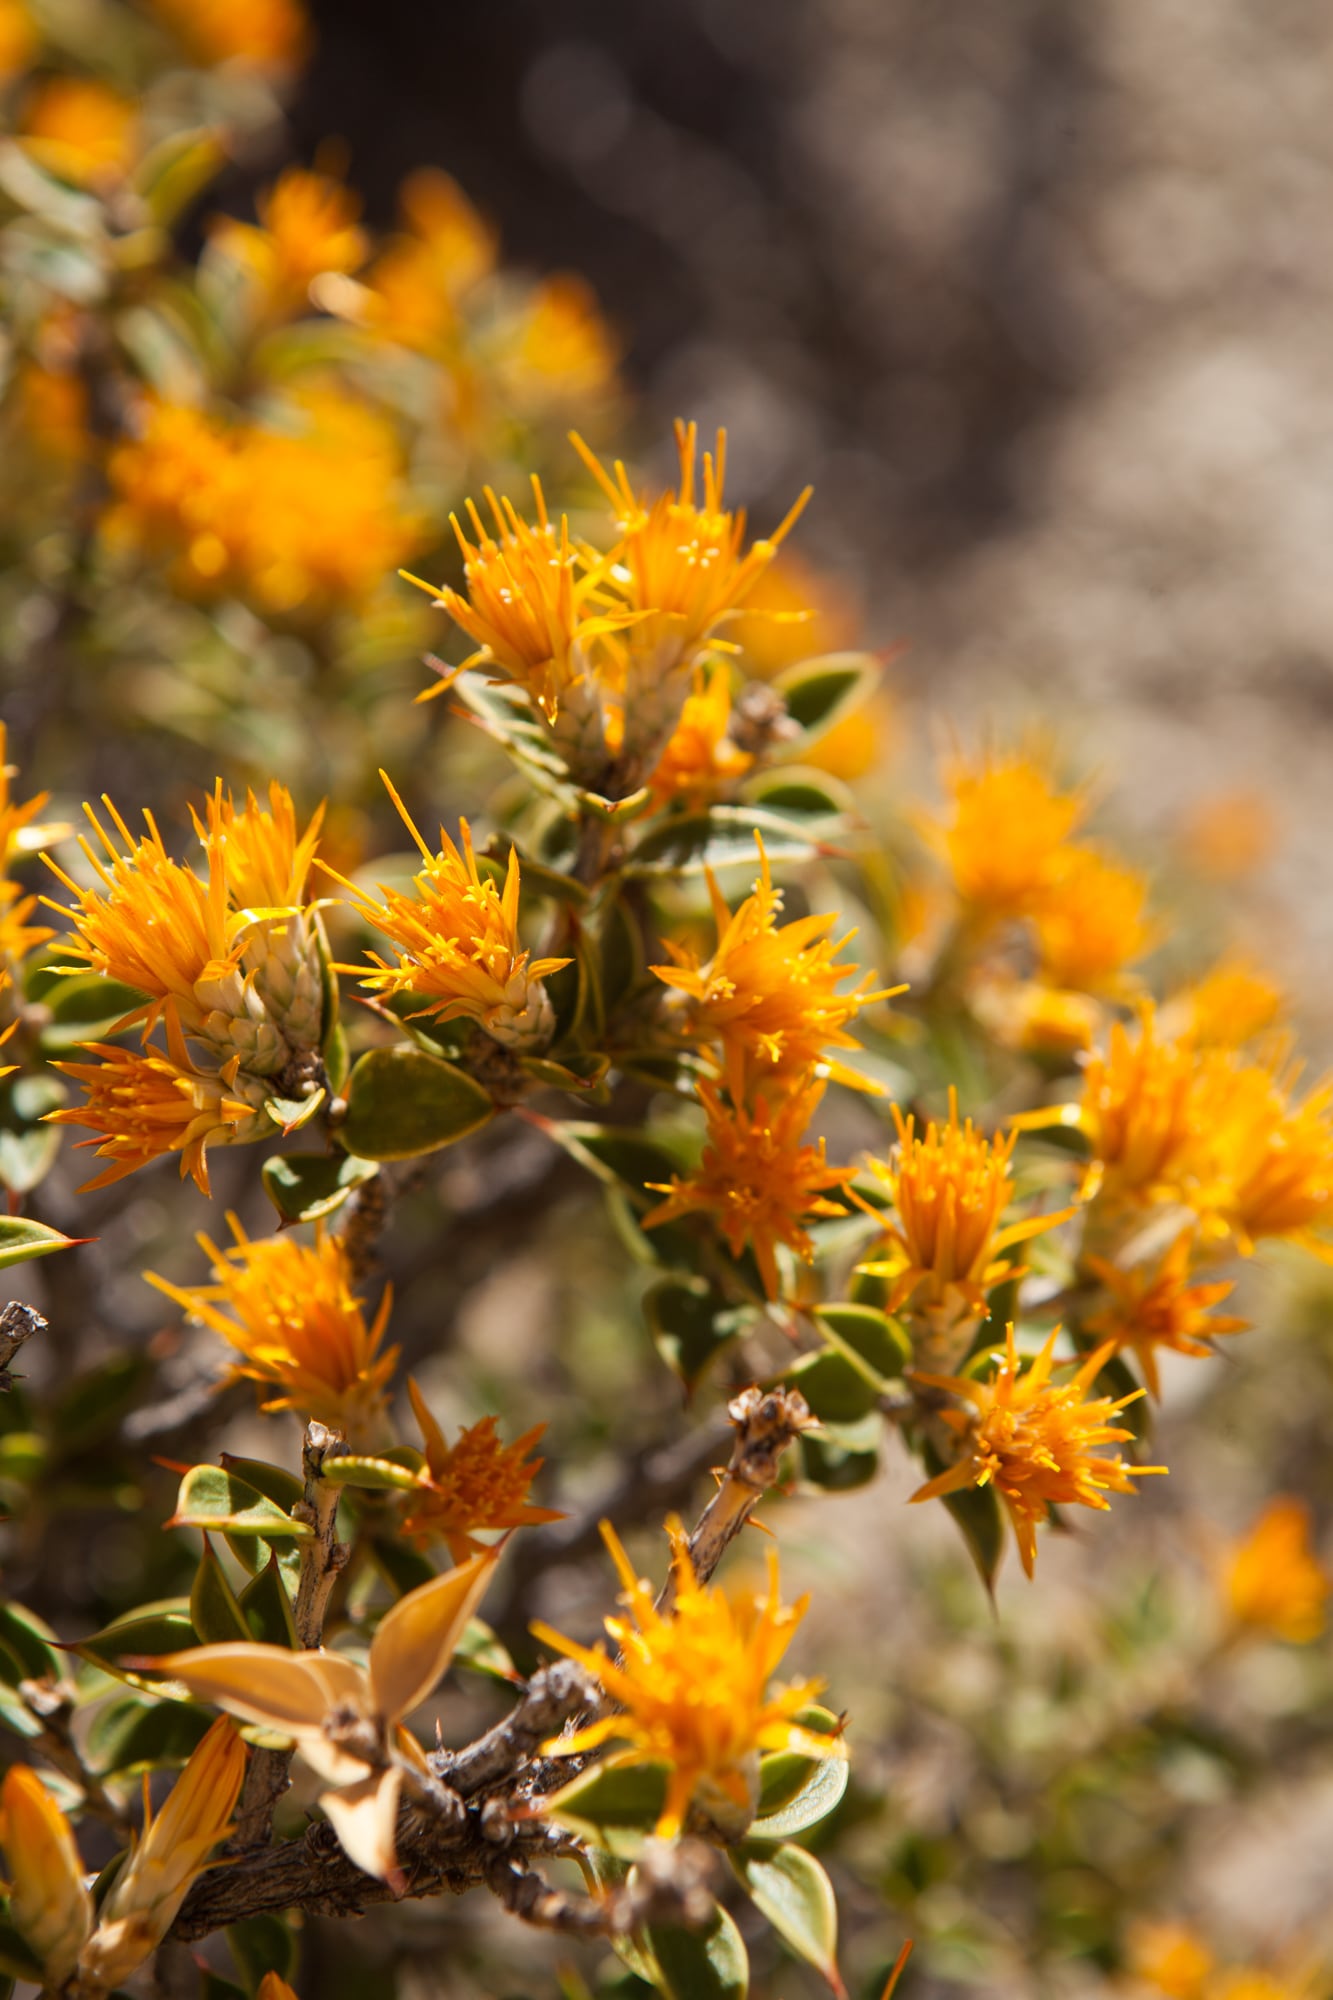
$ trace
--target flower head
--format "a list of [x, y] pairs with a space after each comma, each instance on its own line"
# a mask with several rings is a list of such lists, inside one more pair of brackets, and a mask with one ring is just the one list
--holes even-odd
[[357, 223], [361, 202], [342, 182], [329, 175], [292, 166], [257, 198], [258, 228], [227, 217], [214, 220], [213, 241], [252, 274], [272, 314], [298, 311], [306, 304], [312, 282], [326, 272], [350, 273], [359, 267], [369, 254], [369, 239]]
[[183, 1288], [147, 1272], [149, 1282], [218, 1334], [242, 1357], [233, 1373], [280, 1392], [264, 1404], [265, 1410], [290, 1410], [362, 1436], [382, 1414], [387, 1386], [397, 1360], [397, 1350], [381, 1348], [392, 1299], [387, 1288], [373, 1321], [368, 1325], [353, 1283], [347, 1252], [339, 1239], [318, 1231], [312, 1244], [302, 1244], [290, 1233], [258, 1240], [249, 1239], [234, 1214], [227, 1217], [236, 1242], [225, 1252], [204, 1235], [197, 1238], [212, 1264], [213, 1284]]
[[1243, 1064], [1224, 1054], [1202, 1067], [1198, 1092], [1197, 1124], [1200, 1136], [1197, 1203], [1208, 1226], [1229, 1230], [1242, 1252], [1248, 1253], [1259, 1238], [1286, 1236], [1322, 1253], [1329, 1248], [1325, 1232], [1333, 1221], [1333, 1078], [1325, 1079], [1299, 1104], [1292, 1102], [1290, 1083], [1265, 1064]]
[[698, 806], [708, 805], [744, 775], [755, 759], [737, 746], [728, 733], [732, 714], [730, 671], [723, 662], [699, 678], [649, 780], [655, 802], [660, 807], [674, 802]]
[[190, 1066], [178, 1039], [174, 1056], [150, 1050], [141, 1053], [113, 1044], [88, 1043], [82, 1046], [103, 1060], [97, 1064], [62, 1062], [55, 1066], [84, 1085], [86, 1103], [47, 1114], [49, 1122], [88, 1126], [96, 1136], [79, 1143], [97, 1146], [97, 1156], [112, 1163], [78, 1191], [103, 1187], [167, 1154], [179, 1154], [181, 1178], [189, 1175], [203, 1194], [210, 1193], [206, 1154], [210, 1146], [244, 1142], [273, 1127], [249, 1105], [230, 1094], [231, 1079], [224, 1073], [214, 1077], [200, 1075]]
[[[1190, 1042], [1168, 1042], [1158, 1037], [1152, 1009], [1144, 1006], [1135, 1029], [1118, 1022], [1111, 1026], [1106, 1052], [1092, 1053], [1086, 1064], [1082, 1096], [1075, 1121], [1088, 1137], [1090, 1150], [1101, 1171], [1104, 1196], [1109, 1200], [1149, 1201], [1174, 1196], [1194, 1156], [1197, 1142], [1196, 1093], [1199, 1055]], [[1014, 1120], [1016, 1127], [1035, 1127], [1049, 1119], [1038, 1112]]]
[[935, 837], [946, 858], [958, 898], [966, 910], [983, 920], [1025, 915], [1051, 884], [1061, 849], [1086, 809], [1082, 795], [1058, 789], [1044, 757], [1034, 753], [997, 757], [988, 752], [975, 762], [956, 755], [944, 773], [950, 808], [949, 818], [935, 828]]
[[84, 1883], [83, 1865], [69, 1822], [35, 1771], [26, 1765], [12, 1764], [0, 1787], [0, 1842], [7, 1862], [9, 1919], [42, 1966], [48, 1990], [61, 1992], [72, 1974], [93, 1923], [93, 1900]]
[[1103, 1283], [1109, 1296], [1107, 1307], [1086, 1321], [1086, 1332], [1100, 1341], [1113, 1343], [1115, 1351], [1134, 1354], [1150, 1396], [1161, 1395], [1156, 1355], [1161, 1348], [1192, 1356], [1209, 1356], [1215, 1337], [1247, 1329], [1248, 1321], [1214, 1314], [1211, 1308], [1226, 1298], [1234, 1288], [1231, 1281], [1190, 1283], [1194, 1235], [1189, 1228], [1181, 1233], [1156, 1265], [1141, 1264], [1123, 1268], [1094, 1255], [1086, 1260], [1089, 1271]]
[[414, 879], [411, 896], [380, 884], [381, 903], [346, 882], [360, 916], [390, 939], [399, 954], [395, 965], [370, 952], [374, 972], [350, 965], [339, 969], [361, 974], [363, 984], [386, 995], [412, 991], [431, 1000], [427, 1011], [440, 1020], [472, 1019], [496, 1040], [517, 1047], [549, 1040], [555, 1019], [542, 981], [569, 962], [565, 959], [532, 959], [519, 942], [520, 866], [512, 847], [502, 890], [479, 870], [467, 822], [461, 822], [462, 852], [441, 828], [441, 851], [432, 854], [386, 775], [380, 773], [426, 864]]
[[764, 1087], [793, 1079], [818, 1066], [835, 1079], [856, 1088], [873, 1089], [857, 1072], [827, 1055], [827, 1049], [858, 1047], [847, 1027], [865, 1005], [890, 997], [889, 991], [866, 992], [870, 974], [849, 992], [837, 990], [857, 969], [835, 962], [854, 932], [835, 944], [828, 935], [837, 918], [831, 913], [812, 915], [779, 926], [782, 893], [774, 888], [762, 840], [756, 835], [761, 871], [751, 894], [732, 915], [711, 872], [707, 879], [718, 936], [715, 951], [705, 963], [689, 950], [665, 941], [675, 963], [651, 968], [660, 980], [686, 994], [689, 1002], [689, 1032], [700, 1041], [720, 1044], [722, 1072], [735, 1101], [746, 1102], [755, 1084]]
[[214, 847], [219, 850], [230, 897], [237, 909], [253, 911], [298, 909], [304, 904], [307, 878], [316, 852], [325, 809], [321, 803], [303, 833], [298, 836], [294, 806], [287, 788], [274, 779], [270, 784], [268, 810], [261, 807], [252, 790], [247, 792], [246, 808], [238, 813], [230, 795], [223, 796], [220, 780], [208, 801], [206, 825], [193, 815], [199, 837], [211, 854]]
[[1016, 1133], [986, 1138], [969, 1119], [959, 1124], [956, 1092], [950, 1088], [948, 1122], [929, 1121], [923, 1134], [917, 1135], [915, 1117], [892, 1107], [900, 1142], [891, 1162], [870, 1161], [871, 1170], [891, 1196], [895, 1221], [887, 1230], [889, 1257], [875, 1268], [892, 1279], [891, 1311], [909, 1302], [917, 1309], [940, 1308], [954, 1296], [975, 1317], [984, 1313], [987, 1291], [1016, 1272], [1005, 1251], [1068, 1219], [1075, 1211], [1070, 1208], [1003, 1224], [1016, 1189], [1011, 1167]]
[[1147, 882], [1142, 874], [1086, 847], [1068, 847], [1059, 858], [1048, 886], [1042, 890], [1032, 911], [1040, 976], [1049, 985], [1074, 992], [1116, 994], [1125, 990], [1125, 969], [1143, 956], [1155, 942], [1156, 932], [1146, 916]]
[[775, 1249], [781, 1243], [807, 1263], [813, 1258], [813, 1247], [806, 1225], [812, 1218], [845, 1214], [843, 1205], [828, 1198], [830, 1190], [843, 1188], [851, 1170], [828, 1167], [823, 1141], [803, 1145], [800, 1140], [823, 1094], [824, 1085], [810, 1081], [758, 1098], [752, 1111], [725, 1103], [717, 1087], [705, 1081], [698, 1088], [707, 1116], [707, 1139], [698, 1168], [663, 1185], [649, 1184], [668, 1197], [642, 1219], [648, 1229], [694, 1211], [711, 1214], [735, 1257], [750, 1243], [769, 1298], [776, 1299], [782, 1287]]
[[658, 1611], [651, 1585], [638, 1577], [613, 1530], [605, 1522], [601, 1530], [619, 1574], [629, 1617], [607, 1617], [604, 1627], [615, 1648], [580, 1646], [543, 1624], [532, 1627], [539, 1640], [582, 1664], [598, 1681], [619, 1711], [545, 1746], [548, 1755], [579, 1755], [615, 1738], [626, 1742], [623, 1762], [664, 1761], [671, 1767], [667, 1798], [656, 1832], [669, 1839], [681, 1833], [693, 1804], [713, 1821], [742, 1830], [752, 1821], [758, 1795], [758, 1752], [783, 1749], [822, 1758], [837, 1750], [836, 1742], [813, 1736], [793, 1721], [823, 1685], [809, 1680], [769, 1689], [769, 1682], [804, 1614], [806, 1598], [787, 1608], [781, 1604], [776, 1553], [769, 1554], [767, 1593], [736, 1592], [698, 1581], [682, 1525], [674, 1519], [667, 1526], [672, 1552], [674, 1599], [670, 1612]]
[[1244, 958], [1234, 957], [1223, 960], [1191, 985], [1178, 992], [1168, 1003], [1163, 1013], [1201, 1048], [1239, 1048], [1276, 1025], [1284, 1011], [1285, 997], [1280, 987]]
[[138, 1662], [182, 1681], [196, 1698], [213, 1703], [243, 1721], [260, 1724], [295, 1739], [301, 1755], [328, 1787], [318, 1799], [348, 1856], [366, 1872], [403, 1887], [395, 1849], [395, 1825], [405, 1775], [426, 1772], [424, 1756], [402, 1721], [436, 1687], [493, 1574], [500, 1549], [489, 1549], [403, 1596], [379, 1621], [364, 1668], [333, 1650], [293, 1652], [277, 1646], [247, 1642], [211, 1644]]
[[546, 1428], [538, 1424], [507, 1447], [498, 1438], [496, 1418], [490, 1416], [463, 1430], [450, 1447], [414, 1381], [409, 1381], [409, 1394], [423, 1434], [426, 1458], [402, 1525], [405, 1532], [423, 1540], [434, 1535], [444, 1539], [455, 1563], [480, 1550], [477, 1533], [545, 1523], [562, 1518], [558, 1511], [529, 1504], [527, 1495], [544, 1461], [528, 1456]]
[[102, 1905], [96, 1930], [78, 1960], [82, 1977], [97, 1990], [118, 1986], [156, 1949], [169, 1930], [191, 1886], [204, 1871], [213, 1848], [232, 1831], [231, 1818], [246, 1771], [247, 1751], [233, 1722], [220, 1717], [195, 1749], [160, 1812], [154, 1817], [148, 1809], [145, 1782], [145, 1824], [140, 1837]]
[[36, 26], [23, 0], [0, 0], [0, 84], [6, 84], [27, 70], [38, 52], [40, 40]]
[[64, 75], [50, 77], [34, 88], [23, 109], [21, 129], [28, 151], [51, 172], [77, 185], [95, 188], [111, 186], [122, 179], [133, 161], [139, 145], [139, 123], [134, 103], [95, 79]]
[[1050, 1505], [1078, 1504], [1103, 1511], [1109, 1507], [1107, 1492], [1133, 1492], [1133, 1480], [1164, 1467], [1129, 1467], [1118, 1453], [1104, 1456], [1097, 1447], [1124, 1441], [1134, 1435], [1113, 1420], [1142, 1390], [1118, 1399], [1086, 1394], [1112, 1351], [1109, 1343], [1088, 1356], [1064, 1384], [1052, 1383], [1057, 1328], [1028, 1367], [1021, 1367], [1010, 1324], [1004, 1354], [988, 1381], [918, 1374], [916, 1380], [972, 1405], [970, 1410], [944, 1409], [939, 1418], [957, 1438], [957, 1461], [911, 1496], [918, 1502], [966, 1488], [992, 1484], [1010, 1514], [1025, 1574], [1033, 1575], [1037, 1524], [1046, 1518]]
[[1281, 1496], [1270, 1502], [1244, 1537], [1228, 1551], [1222, 1571], [1222, 1593], [1229, 1618], [1234, 1628], [1269, 1634], [1297, 1645], [1311, 1642], [1323, 1633], [1333, 1579], [1312, 1550], [1310, 1510], [1297, 1499]]
[[281, 71], [294, 68], [304, 56], [310, 40], [309, 22], [299, 0], [151, 0], [152, 11], [186, 44], [199, 60], [209, 64], [228, 62]]

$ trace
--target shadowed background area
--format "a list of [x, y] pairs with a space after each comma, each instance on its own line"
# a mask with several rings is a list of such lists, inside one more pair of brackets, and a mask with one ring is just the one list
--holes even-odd
[[731, 431], [733, 487], [766, 526], [807, 478], [818, 491], [799, 545], [864, 603], [872, 641], [910, 640], [897, 678], [964, 729], [975, 698], [999, 715], [1059, 707], [1150, 842], [1196, 797], [1264, 789], [1281, 796], [1270, 882], [1289, 928], [1267, 942], [1288, 974], [1313, 970], [1333, 940], [1323, 861], [1333, 829], [1327, 769], [1333, 708], [1333, 369], [1328, 242], [1333, 180], [1325, 10], [1310, 0], [1255, 11], [1242, 0], [1072, 10], [1054, 0], [941, 9], [907, 0], [684, 0], [676, 7], [511, 0], [486, 8], [322, 0], [319, 51], [293, 113], [298, 151], [341, 133], [374, 221], [388, 221], [396, 182], [423, 159], [445, 165], [496, 220], [516, 262], [586, 273], [618, 328], [653, 421], [683, 412]]

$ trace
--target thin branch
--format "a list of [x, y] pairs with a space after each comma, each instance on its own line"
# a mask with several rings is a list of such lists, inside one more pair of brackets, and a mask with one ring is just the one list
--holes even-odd
[[18, 1300], [12, 1300], [0, 1312], [0, 1391], [8, 1391], [14, 1385], [9, 1366], [24, 1344], [38, 1333], [47, 1331], [48, 1321], [32, 1307]]
[[538, 1671], [522, 1699], [512, 1711], [476, 1742], [457, 1752], [436, 1751], [427, 1758], [432, 1773], [462, 1798], [471, 1798], [513, 1775], [570, 1716], [590, 1703], [595, 1693], [585, 1671], [572, 1660], [560, 1660]]

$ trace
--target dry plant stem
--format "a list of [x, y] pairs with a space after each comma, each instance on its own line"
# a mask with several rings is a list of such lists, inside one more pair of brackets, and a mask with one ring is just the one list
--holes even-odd
[[[339, 1490], [321, 1477], [326, 1459], [345, 1453], [347, 1443], [341, 1433], [312, 1420], [307, 1426], [303, 1447], [304, 1495], [293, 1511], [312, 1525], [315, 1534], [303, 1544], [294, 1620], [299, 1645], [310, 1650], [320, 1645], [327, 1604], [336, 1579], [348, 1560], [348, 1549], [335, 1537]], [[243, 1852], [266, 1845], [270, 1836], [274, 1809], [288, 1787], [292, 1750], [258, 1749], [251, 1758], [237, 1813], [235, 1833], [228, 1845], [228, 1852]]]
[[[780, 1459], [785, 1450], [811, 1422], [810, 1410], [798, 1392], [781, 1388], [765, 1391], [752, 1387], [741, 1392], [727, 1407], [736, 1434], [731, 1457], [717, 1492], [704, 1511], [689, 1539], [690, 1556], [698, 1579], [703, 1583], [711, 1577], [724, 1551], [745, 1524], [758, 1500], [777, 1482]], [[676, 1596], [674, 1571], [659, 1594], [656, 1606], [661, 1613], [670, 1610]]]
[[462, 1798], [470, 1798], [511, 1777], [569, 1717], [593, 1699], [593, 1686], [583, 1669], [571, 1660], [559, 1660], [537, 1671], [518, 1705], [486, 1734], [458, 1752], [436, 1751], [427, 1759], [433, 1775]]
[[70, 1704], [67, 1696], [47, 1682], [23, 1681], [18, 1691], [28, 1709], [43, 1725], [41, 1735], [35, 1739], [34, 1746], [53, 1766], [82, 1790], [85, 1810], [108, 1825], [122, 1838], [128, 1837], [133, 1822], [129, 1813], [116, 1805], [97, 1776], [87, 1770], [70, 1730]]
[[10, 1364], [27, 1340], [47, 1329], [48, 1321], [33, 1308], [19, 1301], [9, 1301], [0, 1313], [0, 1391], [8, 1391], [12, 1386]]

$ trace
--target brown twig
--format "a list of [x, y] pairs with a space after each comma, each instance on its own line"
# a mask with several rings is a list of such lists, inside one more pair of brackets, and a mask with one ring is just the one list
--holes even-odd
[[0, 1390], [7, 1391], [12, 1388], [11, 1363], [24, 1344], [38, 1333], [47, 1330], [48, 1321], [33, 1308], [20, 1301], [14, 1300], [6, 1304], [0, 1312]]
[[[689, 1539], [690, 1558], [700, 1582], [711, 1577], [726, 1548], [744, 1526], [759, 1499], [777, 1482], [782, 1453], [813, 1421], [807, 1404], [798, 1391], [779, 1387], [767, 1391], [750, 1386], [728, 1404], [728, 1414], [736, 1434], [731, 1457], [716, 1494], [705, 1509]], [[673, 1570], [657, 1599], [658, 1611], [668, 1612], [675, 1598], [675, 1574]]]

